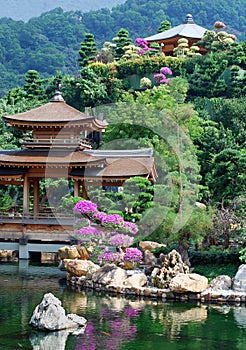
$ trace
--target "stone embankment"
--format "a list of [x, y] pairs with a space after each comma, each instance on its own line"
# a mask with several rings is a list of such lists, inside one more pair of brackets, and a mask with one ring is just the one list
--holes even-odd
[[68, 255], [63, 255], [63, 265], [67, 273], [67, 283], [78, 290], [90, 289], [100, 293], [108, 293], [117, 295], [155, 298], [164, 301], [172, 301], [212, 303], [228, 303], [241, 304], [246, 302], [246, 264], [240, 266], [237, 273], [233, 279], [226, 275], [222, 275], [215, 278], [209, 285], [207, 278], [198, 274], [189, 272], [189, 268], [183, 263], [180, 254], [174, 250], [167, 255], [163, 255], [156, 259], [149, 250], [146, 250], [144, 256], [144, 264], [139, 269], [131, 270], [125, 270], [113, 264], [100, 266], [86, 259], [81, 260], [68, 258]]

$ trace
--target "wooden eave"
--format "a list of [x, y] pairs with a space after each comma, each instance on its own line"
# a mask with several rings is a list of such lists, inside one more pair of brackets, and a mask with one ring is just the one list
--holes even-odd
[[83, 167], [102, 164], [106, 164], [106, 159], [102, 157], [96, 157], [88, 155], [82, 152], [60, 152], [52, 151], [48, 152], [36, 151], [23, 150], [19, 151], [14, 151], [5, 153], [0, 152], [0, 165], [6, 167], [49, 167], [53, 166], [60, 167], [66, 167], [70, 166], [75, 167]]
[[106, 122], [97, 120], [93, 116], [89, 116], [72, 107], [68, 105], [64, 102], [58, 101], [60, 102], [50, 102], [44, 105], [22, 113], [16, 114], [12, 116], [3, 116], [4, 121], [13, 127], [20, 129], [26, 129], [30, 130], [36, 128], [49, 128], [53, 127], [57, 128], [70, 127], [91, 127], [93, 130], [93, 126], [98, 130], [104, 129], [107, 125]]

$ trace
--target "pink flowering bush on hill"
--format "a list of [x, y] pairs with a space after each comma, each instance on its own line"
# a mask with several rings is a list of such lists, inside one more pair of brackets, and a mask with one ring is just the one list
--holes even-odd
[[217, 29], [222, 29], [226, 28], [226, 26], [223, 22], [219, 21], [216, 21], [214, 24], [214, 28]]
[[168, 79], [167, 77], [168, 75], [172, 75], [173, 74], [171, 69], [167, 67], [163, 67], [161, 68], [159, 73], [154, 74], [154, 77], [153, 75], [155, 82], [156, 80], [156, 83], [160, 84], [164, 84], [168, 83]]

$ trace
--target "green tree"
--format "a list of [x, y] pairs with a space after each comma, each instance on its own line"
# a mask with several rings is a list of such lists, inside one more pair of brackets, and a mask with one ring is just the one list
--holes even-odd
[[116, 59], [120, 59], [125, 53], [124, 47], [130, 45], [132, 45], [132, 40], [129, 36], [129, 33], [127, 29], [121, 28], [117, 34], [117, 36], [112, 39], [116, 44], [115, 53], [115, 57]]
[[163, 22], [162, 20], [160, 27], [158, 29], [159, 34], [161, 32], [163, 32], [167, 30], [171, 29], [171, 24], [168, 20], [164, 20]]
[[210, 185], [213, 197], [214, 202], [219, 203], [224, 207], [233, 201], [234, 198], [244, 195], [246, 192], [246, 161], [245, 152], [241, 152], [238, 150], [228, 148], [230, 149], [223, 149], [220, 153], [216, 155], [212, 161], [213, 165], [212, 175]]
[[24, 83], [23, 90], [25, 91], [27, 100], [28, 99], [35, 100], [42, 100], [44, 97], [44, 85], [43, 85], [45, 81], [44, 79], [40, 79], [40, 77], [39, 73], [35, 70], [29, 70], [26, 74], [25, 81], [25, 85]]
[[81, 44], [79, 52], [79, 56], [80, 56], [79, 60], [79, 64], [82, 68], [83, 67], [87, 66], [89, 62], [94, 60], [96, 56], [98, 51], [97, 49], [97, 45], [93, 34], [89, 33], [85, 34], [84, 40]]

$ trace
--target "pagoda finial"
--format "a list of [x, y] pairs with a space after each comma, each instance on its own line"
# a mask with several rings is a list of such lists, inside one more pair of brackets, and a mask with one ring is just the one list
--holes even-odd
[[191, 14], [187, 14], [186, 17], [184, 24], [194, 24], [193, 16]]
[[54, 95], [50, 100], [50, 102], [65, 102], [65, 101], [62, 96], [60, 91], [56, 91]]

